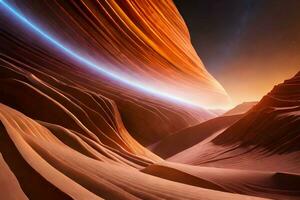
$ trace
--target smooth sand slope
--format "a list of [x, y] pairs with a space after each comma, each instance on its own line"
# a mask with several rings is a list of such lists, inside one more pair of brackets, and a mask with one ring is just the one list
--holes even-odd
[[223, 114], [223, 116], [228, 116], [242, 114], [246, 113], [248, 111], [258, 103], [259, 102], [244, 102], [240, 104], [231, 109]]
[[262, 197], [276, 199], [289, 199], [294, 200], [299, 199], [300, 191], [300, 175], [286, 173], [268, 172], [264, 171], [246, 170], [230, 169], [222, 168], [206, 167], [187, 165], [174, 163], [164, 162], [147, 167], [141, 171], [143, 172], [178, 182], [205, 188], [222, 191]]
[[233, 108], [225, 113], [221, 116], [204, 122], [194, 126], [188, 127], [190, 128], [185, 128], [176, 132], [149, 146], [148, 147], [151, 151], [163, 158], [167, 158], [172, 156], [201, 142], [204, 140], [208, 140], [224, 130], [230, 126], [243, 117], [244, 114], [250, 110], [253, 106], [257, 104], [257, 102], [245, 102]]
[[208, 138], [227, 128], [242, 117], [242, 115], [235, 115], [231, 116], [224, 116], [215, 118], [202, 123], [201, 124], [184, 129], [164, 138], [160, 141], [148, 147], [150, 150], [158, 155], [163, 158], [167, 158], [172, 156], [182, 151], [191, 147]]

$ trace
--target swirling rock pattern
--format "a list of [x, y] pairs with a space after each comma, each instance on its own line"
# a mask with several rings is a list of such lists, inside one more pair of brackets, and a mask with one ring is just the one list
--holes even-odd
[[[224, 151], [225, 147], [213, 140], [216, 129], [232, 128], [243, 120], [242, 116], [228, 116], [215, 119], [188, 129], [186, 128], [217, 116], [205, 109], [160, 98], [125, 85], [88, 68], [71, 57], [66, 55], [15, 20], [11, 19], [9, 13], [0, 11], [0, 198], [7, 199], [173, 199], [260, 199], [254, 196], [271, 198], [296, 197], [298, 187], [287, 188], [277, 183], [290, 178], [298, 184], [298, 176], [286, 173], [259, 173], [250, 169], [246, 171], [208, 168], [167, 162], [146, 148], [145, 145], [166, 144], [173, 148], [173, 142], [187, 134], [187, 144], [178, 145], [180, 151], [167, 151], [166, 156], [176, 154], [171, 158], [184, 162], [179, 155], [187, 155], [185, 148], [198, 146], [198, 142], [214, 143], [212, 149]], [[191, 45], [187, 28], [172, 1], [112, 0], [48, 1], [16, 0], [8, 2], [53, 36], [81, 55], [94, 61], [127, 79], [133, 79], [174, 95], [180, 96], [204, 106], [226, 105], [228, 98], [225, 91], [219, 84], [206, 70]], [[218, 125], [203, 135], [199, 135], [193, 141], [193, 132], [197, 127], [208, 128], [207, 124]], [[187, 156], [185, 158], [196, 162], [195, 157]], [[237, 141], [228, 140], [230, 146]], [[202, 159], [211, 158], [204, 153]]]
[[[92, 0], [82, 1], [54, 1], [50, 3], [43, 1], [20, 1], [16, 0], [15, 3], [22, 12], [29, 16], [38, 24], [72, 49], [92, 59], [96, 62], [100, 61], [107, 68], [119, 74], [124, 78], [131, 79], [149, 85], [155, 89], [190, 100], [203, 106], [219, 106], [228, 104], [228, 98], [226, 93], [222, 87], [206, 70], [191, 44], [189, 34], [185, 24], [178, 12], [172, 1], [142, 1], [144, 0], [126, 1], [121, 0], [101, 1]], [[16, 32], [21, 36], [19, 31], [13, 30], [10, 32]]]

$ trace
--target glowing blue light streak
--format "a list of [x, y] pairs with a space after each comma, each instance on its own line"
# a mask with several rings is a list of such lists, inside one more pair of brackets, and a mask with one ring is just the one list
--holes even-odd
[[32, 22], [15, 8], [3, 0], [0, 0], [0, 4], [12, 16], [24, 25], [29, 28], [42, 38], [46, 40], [56, 47], [64, 53], [69, 56], [70, 56], [81, 63], [92, 69], [95, 69], [104, 75], [112, 79], [125, 84], [134, 88], [148, 93], [156, 96], [165, 98], [171, 100], [186, 104], [193, 106], [200, 107], [198, 104], [176, 96], [168, 94], [165, 92], [159, 91], [156, 89], [144, 85], [137, 82], [126, 79], [121, 76], [102, 67], [88, 59], [77, 53], [73, 51], [65, 45], [60, 42], [41, 28]]

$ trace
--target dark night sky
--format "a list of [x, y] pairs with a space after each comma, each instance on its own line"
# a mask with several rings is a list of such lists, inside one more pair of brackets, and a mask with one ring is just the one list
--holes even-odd
[[259, 100], [265, 94], [276, 84], [294, 75], [300, 68], [300, 0], [173, 0], [184, 19], [190, 31], [192, 42], [195, 48], [207, 69], [219, 80], [232, 98], [234, 103], [239, 103], [245, 101]]

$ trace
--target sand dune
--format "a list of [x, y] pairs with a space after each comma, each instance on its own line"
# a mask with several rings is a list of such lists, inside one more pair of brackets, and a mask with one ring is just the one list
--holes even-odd
[[24, 194], [14, 173], [12, 172], [7, 164], [3, 158], [2, 154], [1, 152], [0, 159], [0, 181], [1, 185], [0, 190], [1, 194], [1, 198], [6, 199], [12, 199], [19, 200], [17, 199], [23, 200], [28, 199], [25, 194]]
[[214, 137], [227, 128], [243, 117], [243, 115], [253, 107], [258, 102], [245, 102], [233, 108], [225, 113], [221, 116], [204, 122], [178, 131], [171, 135], [166, 137], [159, 141], [153, 144], [148, 147], [150, 150], [163, 158], [167, 158], [172, 156], [201, 142], [204, 140], [209, 140]]
[[167, 158], [172, 156], [199, 143], [204, 140], [209, 138], [221, 131], [227, 128], [242, 117], [242, 115], [234, 115], [232, 116], [224, 116], [215, 118], [202, 123], [198, 125], [187, 128], [179, 131], [173, 134], [150, 146], [149, 149], [155, 153], [163, 158]]
[[142, 170], [143, 172], [171, 180], [205, 188], [235, 193], [245, 194], [249, 195], [275, 199], [299, 199], [300, 191], [300, 176], [296, 174], [279, 173], [249, 170], [243, 170], [220, 168], [195, 166], [173, 163], [164, 162], [162, 163], [151, 165]]
[[240, 114], [243, 114], [250, 110], [251, 108], [257, 104], [257, 102], [244, 102], [240, 104], [231, 109], [223, 114], [223, 116], [228, 116]]

